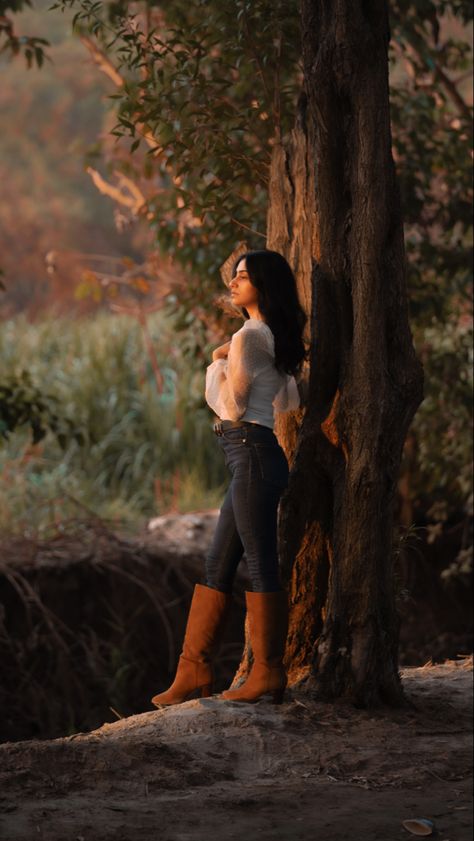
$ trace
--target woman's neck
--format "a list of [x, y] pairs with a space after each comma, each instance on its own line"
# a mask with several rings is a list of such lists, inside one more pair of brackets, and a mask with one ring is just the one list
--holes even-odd
[[253, 305], [251, 305], [246, 307], [248, 313], [250, 318], [261, 321], [265, 321], [265, 320], [262, 315], [258, 308], [257, 304]]

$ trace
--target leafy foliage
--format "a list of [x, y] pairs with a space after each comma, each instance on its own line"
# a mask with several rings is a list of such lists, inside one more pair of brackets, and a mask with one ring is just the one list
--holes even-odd
[[[197, 280], [170, 306], [189, 313], [196, 294], [206, 307], [218, 282], [217, 269], [244, 233], [251, 247], [262, 245], [268, 196], [268, 175], [272, 144], [291, 130], [302, 81], [297, 3], [239, 0], [231, 3], [206, 0], [144, 3], [148, 14], [138, 14], [136, 4], [96, 2], [89, 0], [59, 0], [53, 8], [76, 8], [75, 24], [93, 33], [124, 79], [124, 84], [116, 94], [118, 123], [113, 130], [117, 137], [130, 136], [132, 158], [159, 187], [142, 210], [155, 232], [157, 247], [191, 268]], [[393, 136], [403, 198], [410, 263], [409, 279], [413, 314], [424, 319], [445, 309], [451, 292], [465, 294], [468, 279], [471, 190], [470, 146], [472, 141], [471, 112], [451, 75], [470, 70], [470, 49], [465, 39], [450, 35], [442, 16], [465, 23], [472, 19], [471, 5], [464, 2], [433, 3], [429, 0], [400, 0], [390, 4], [392, 36], [391, 47]], [[145, 134], [151, 134], [157, 145], [142, 158], [138, 155]]]
[[18, 377], [10, 376], [0, 382], [0, 435], [5, 439], [20, 426], [27, 425], [31, 428], [33, 444], [39, 443], [46, 435], [49, 429], [53, 432], [63, 451], [72, 437], [80, 445], [84, 445], [84, 437], [73, 420], [62, 414], [57, 397], [43, 392], [32, 383], [31, 377], [28, 371], [23, 371]]
[[[134, 153], [142, 149], [144, 135], [150, 133], [157, 143], [142, 160], [143, 176], [155, 179], [159, 188], [143, 210], [154, 230], [158, 247], [192, 269], [199, 279], [199, 294], [215, 292], [218, 268], [244, 233], [251, 246], [264, 243], [269, 167], [273, 142], [291, 128], [300, 81], [297, 3], [240, 0], [222, 3], [199, 0], [190, 4], [184, 1], [149, 6], [154, 26], [147, 29], [145, 18], [134, 14], [128, 3], [114, 4], [62, 0], [52, 8], [80, 8], [75, 17], [76, 27], [86, 27], [97, 39], [125, 80], [117, 95], [118, 121], [114, 131], [117, 137], [130, 136]], [[180, 307], [190, 309], [196, 286], [180, 297]]]
[[414, 427], [417, 436], [419, 472], [415, 479], [416, 498], [425, 503], [425, 509], [431, 508], [433, 513], [440, 512], [442, 520], [446, 518], [452, 505], [462, 509], [471, 496], [472, 478], [472, 437], [469, 433], [471, 424], [473, 373], [473, 355], [472, 332], [469, 323], [456, 324], [451, 321], [444, 324], [436, 323], [420, 332], [420, 342], [419, 351], [430, 373], [426, 386], [425, 399], [415, 419]]
[[412, 430], [417, 440], [417, 466], [411, 478], [412, 495], [437, 534], [447, 519], [454, 514], [468, 517], [472, 506], [471, 476], [472, 450], [471, 425], [472, 397], [472, 103], [468, 100], [472, 65], [471, 49], [462, 26], [472, 20], [472, 5], [464, 2], [433, 3], [428, 0], [412, 2], [398, 0], [390, 5], [393, 21], [392, 40], [395, 78], [391, 90], [394, 152], [402, 195], [408, 263], [409, 302], [415, 343], [425, 368], [425, 398], [414, 419]]
[[[472, 187], [471, 164], [472, 132], [472, 107], [465, 101], [459, 88], [463, 80], [469, 84], [472, 58], [469, 44], [459, 37], [452, 37], [439, 16], [449, 11], [465, 22], [473, 17], [470, 4], [456, 2], [437, 4], [424, 0], [418, 3], [400, 2], [392, 4], [393, 26], [393, 59], [399, 62], [398, 77], [391, 90], [394, 148], [404, 207], [405, 233], [409, 265], [410, 304], [415, 323], [419, 327], [430, 325], [433, 319], [442, 321], [464, 310], [470, 299], [472, 224]], [[461, 82], [451, 76], [459, 73]]]
[[22, 52], [26, 60], [28, 68], [32, 67], [35, 62], [39, 69], [47, 56], [44, 48], [49, 46], [49, 40], [35, 36], [17, 35], [14, 28], [14, 25], [7, 13], [17, 13], [26, 7], [31, 7], [32, 3], [28, 0], [9, 0], [9, 2], [0, 2], [0, 53], [8, 53], [12, 56], [16, 56]]

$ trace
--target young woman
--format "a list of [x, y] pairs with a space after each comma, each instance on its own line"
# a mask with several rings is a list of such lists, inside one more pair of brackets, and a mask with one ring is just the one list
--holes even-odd
[[251, 251], [237, 260], [230, 283], [232, 302], [240, 308], [246, 320], [230, 341], [213, 351], [213, 361], [206, 370], [205, 400], [220, 419], [213, 425], [231, 477], [205, 564], [205, 583], [195, 585], [182, 651], [175, 679], [170, 688], [151, 700], [158, 707], [183, 702], [196, 692], [204, 698], [212, 693], [212, 661], [230, 605], [233, 581], [239, 563], [245, 551], [252, 590], [245, 593], [254, 663], [247, 679], [238, 689], [227, 690], [217, 697], [228, 700], [253, 702], [270, 692], [274, 703], [281, 703], [287, 683], [283, 660], [287, 631], [287, 595], [280, 582], [277, 546], [277, 514], [280, 497], [288, 482], [288, 462], [274, 432], [274, 411], [284, 412], [297, 408], [300, 402], [296, 380], [306, 355], [302, 337], [306, 316], [298, 301], [295, 278], [285, 258], [273, 250]]

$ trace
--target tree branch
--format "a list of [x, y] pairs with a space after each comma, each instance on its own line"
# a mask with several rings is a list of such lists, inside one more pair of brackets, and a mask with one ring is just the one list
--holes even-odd
[[[421, 63], [427, 73], [432, 73], [434, 79], [438, 78], [444, 87], [451, 99], [465, 118], [471, 121], [471, 110], [457, 89], [457, 83], [463, 79], [463, 75], [456, 81], [450, 79], [437, 61], [433, 59], [434, 68], [430, 68], [419, 49], [411, 43], [407, 44]], [[409, 74], [412, 78], [416, 78], [416, 74], [413, 66], [398, 43], [394, 42], [393, 45], [399, 55], [403, 58]]]
[[114, 83], [118, 87], [123, 87], [124, 81], [122, 77], [110, 60], [91, 38], [85, 35], [81, 35], [80, 39], [89, 51], [94, 62], [104, 74], [108, 76]]
[[[124, 79], [108, 57], [97, 45], [91, 38], [85, 35], [81, 35], [80, 38], [85, 47], [88, 49], [94, 62], [99, 69], [113, 81], [117, 88], [121, 88], [124, 84]], [[143, 123], [138, 122], [136, 126], [137, 133], [141, 134], [150, 148], [155, 148], [157, 145], [157, 141], [153, 134], [146, 129]], [[161, 154], [162, 149], [158, 149], [154, 154]]]
[[435, 77], [437, 76], [443, 84], [449, 95], [464, 117], [470, 121], [471, 119], [471, 110], [459, 92], [454, 81], [450, 79], [438, 63], [435, 63]]
[[[89, 166], [86, 171], [90, 175], [95, 186], [101, 194], [108, 196], [120, 205], [128, 207], [137, 216], [141, 208], [146, 204], [146, 200], [143, 194], [137, 185], [124, 175], [120, 173], [114, 173], [119, 181], [119, 186], [115, 186], [106, 181], [98, 171]], [[123, 192], [122, 187], [124, 187], [130, 192], [130, 196]]]

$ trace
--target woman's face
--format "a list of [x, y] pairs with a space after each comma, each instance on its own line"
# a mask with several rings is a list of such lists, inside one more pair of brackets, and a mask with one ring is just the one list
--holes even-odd
[[252, 284], [246, 269], [246, 261], [244, 257], [237, 266], [235, 275], [230, 282], [229, 287], [231, 291], [232, 302], [238, 306], [247, 308], [249, 306], [256, 305], [258, 300], [257, 289]]

